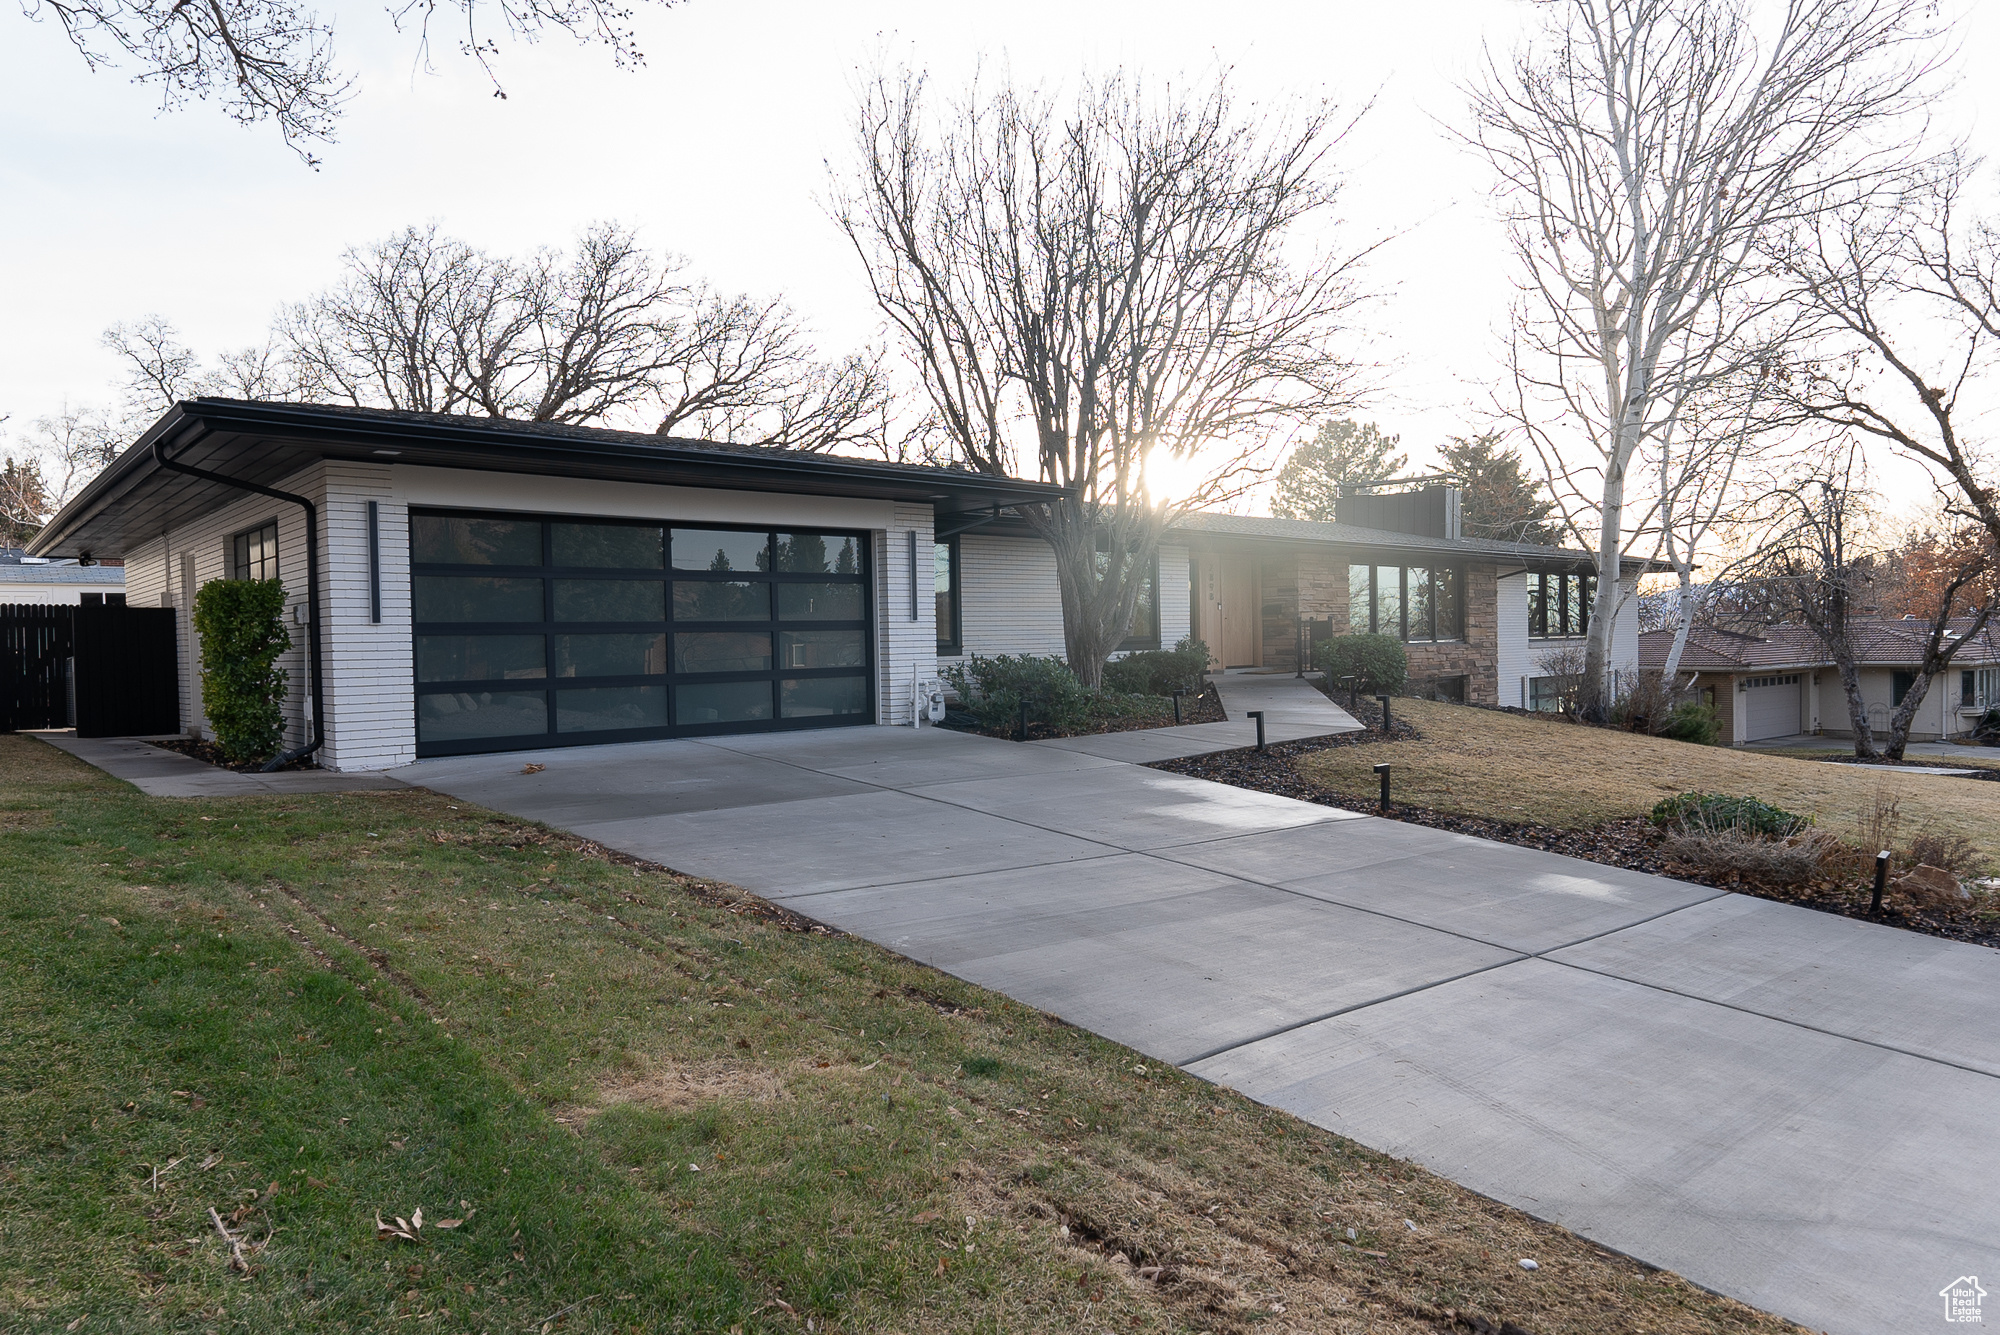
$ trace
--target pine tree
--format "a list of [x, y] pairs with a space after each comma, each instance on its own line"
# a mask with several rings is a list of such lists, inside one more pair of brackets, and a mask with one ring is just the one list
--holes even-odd
[[1461, 483], [1461, 531], [1467, 537], [1555, 545], [1561, 542], [1564, 530], [1553, 519], [1554, 506], [1538, 482], [1527, 475], [1517, 453], [1502, 448], [1497, 432], [1473, 437], [1455, 437], [1440, 449], [1446, 471], [1457, 475]]
[[0, 461], [0, 546], [23, 546], [39, 532], [45, 517], [53, 507], [38, 462], [32, 459], [18, 460], [8, 457]]
[[1316, 520], [1334, 520], [1336, 502], [1343, 484], [1382, 480], [1396, 475], [1407, 465], [1407, 456], [1394, 452], [1400, 437], [1383, 435], [1375, 425], [1343, 420], [1323, 423], [1313, 441], [1296, 448], [1278, 474], [1272, 512], [1279, 517]]

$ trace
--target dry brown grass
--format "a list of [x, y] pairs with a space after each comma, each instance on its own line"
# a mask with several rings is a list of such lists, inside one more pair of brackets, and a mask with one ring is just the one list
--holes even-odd
[[1705, 791], [1755, 797], [1792, 811], [1813, 815], [1824, 828], [1844, 838], [1856, 838], [1857, 813], [1874, 808], [1879, 791], [1899, 801], [1904, 823], [1966, 836], [1987, 859], [2000, 859], [2000, 784], [1982, 780], [1851, 769], [1821, 761], [1680, 742], [1435, 702], [1398, 699], [1395, 708], [1423, 734], [1421, 740], [1385, 746], [1333, 748], [1301, 758], [1298, 768], [1315, 781], [1346, 794], [1370, 796], [1378, 785], [1371, 766], [1390, 761], [1396, 800], [1445, 811], [1568, 828], [1588, 828], [1609, 820], [1646, 814], [1662, 798], [1678, 792]]

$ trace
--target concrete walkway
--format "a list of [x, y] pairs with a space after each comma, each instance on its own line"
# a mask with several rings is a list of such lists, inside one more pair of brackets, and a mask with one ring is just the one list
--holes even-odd
[[728, 881], [1215, 1080], [1750, 1303], [1841, 1335], [1927, 1329], [1939, 1319], [1939, 1290], [1959, 1275], [2000, 1276], [2000, 954], [1700, 887], [1162, 773], [1064, 744], [1021, 745], [943, 731], [877, 727], [423, 761], [397, 776], [486, 806], [551, 823], [689, 873]]
[[1247, 716], [1252, 711], [1264, 712], [1267, 742], [1287, 741], [1360, 730], [1362, 725], [1345, 710], [1338, 707], [1311, 682], [1291, 675], [1239, 669], [1210, 674], [1209, 680], [1217, 689], [1228, 721], [1045, 740], [1033, 745], [1141, 764], [1240, 748], [1256, 743], [1256, 723]]
[[80, 739], [66, 731], [34, 733], [45, 741], [118, 778], [128, 781], [148, 795], [166, 797], [232, 797], [287, 793], [311, 793], [383, 790], [409, 786], [383, 773], [345, 773], [313, 769], [264, 774], [223, 769], [136, 738]]

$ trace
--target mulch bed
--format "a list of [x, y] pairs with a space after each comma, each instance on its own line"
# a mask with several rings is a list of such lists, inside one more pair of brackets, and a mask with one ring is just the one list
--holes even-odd
[[[1392, 803], [1387, 818], [1676, 879], [1945, 938], [2000, 948], [2000, 921], [1971, 907], [1920, 910], [1902, 901], [1889, 901], [1879, 917], [1869, 914], [1870, 892], [1864, 879], [1820, 880], [1802, 885], [1774, 885], [1734, 873], [1714, 874], [1661, 856], [1658, 831], [1643, 817], [1621, 818], [1587, 830], [1505, 821]], [[1153, 763], [1153, 768], [1357, 812], [1381, 816], [1375, 799], [1343, 795], [1312, 782], [1293, 763], [1301, 756], [1338, 746], [1388, 746], [1420, 736], [1413, 726], [1393, 718], [1393, 733], [1386, 738], [1375, 725], [1364, 732], [1271, 745], [1262, 754], [1251, 748]]]
[[[221, 748], [211, 741], [186, 738], [175, 738], [155, 741], [150, 744], [203, 762], [219, 768], [241, 773], [262, 772], [264, 761], [233, 762], [227, 760]], [[317, 768], [311, 757], [303, 757], [287, 763], [279, 772], [313, 769]]]
[[[1027, 740], [1041, 740], [1178, 726], [1170, 710], [1158, 715], [1104, 717], [1092, 720], [1084, 726], [1060, 730], [1030, 717]], [[1211, 723], [1229, 721], [1216, 688], [1211, 683], [1199, 697], [1184, 697], [1179, 724]], [[1020, 740], [1020, 731], [1016, 723], [998, 730], [982, 728], [970, 713], [954, 708], [947, 712], [943, 727], [1006, 740]]]

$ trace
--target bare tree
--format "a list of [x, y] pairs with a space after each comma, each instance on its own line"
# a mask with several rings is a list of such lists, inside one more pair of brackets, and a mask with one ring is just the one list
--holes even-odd
[[1524, 278], [1514, 346], [1517, 391], [1511, 407], [1550, 463], [1557, 487], [1587, 487], [1593, 501], [1588, 525], [1600, 575], [1588, 642], [1584, 712], [1601, 718], [1608, 702], [1611, 639], [1624, 586], [1619, 576], [1628, 536], [1627, 507], [1644, 474], [1634, 467], [1643, 450], [1673, 452], [1689, 401], [1768, 356], [1774, 306], [1761, 290], [1760, 248], [1774, 232], [1819, 208], [1827, 192], [1907, 153], [1894, 128], [1921, 101], [1937, 54], [1924, 25], [1924, 0], [1785, 0], [1761, 34], [1753, 7], [1730, 0], [1556, 0], [1542, 41], [1525, 46], [1504, 69], [1496, 60], [1472, 96], [1475, 141], [1498, 173]]
[[2000, 233], [1990, 221], [1966, 217], [1960, 198], [1979, 163], [1956, 158], [1917, 170], [1894, 197], [1862, 192], [1797, 231], [1782, 260], [1802, 305], [1824, 321], [1819, 356], [1798, 359], [1786, 384], [1788, 405], [1801, 416], [1888, 444], [1928, 469], [1947, 495], [1949, 511], [2000, 541], [2000, 489], [1996, 489], [1996, 460], [1977, 425], [1992, 409], [2000, 378]]
[[817, 358], [800, 322], [784, 304], [720, 295], [681, 277], [682, 261], [656, 262], [629, 231], [605, 224], [586, 231], [573, 254], [544, 249], [522, 260], [495, 257], [427, 228], [411, 228], [383, 242], [348, 252], [346, 275], [328, 292], [292, 308], [281, 320], [279, 336], [297, 397], [428, 412], [462, 413], [541, 422], [594, 423], [645, 418], [667, 433], [686, 427], [733, 441], [814, 450], [876, 442], [870, 430], [887, 402], [887, 385], [872, 360], [858, 356], [828, 365]]
[[1342, 349], [1351, 334], [1356, 256], [1287, 255], [1300, 226], [1329, 218], [1335, 192], [1325, 175], [1344, 128], [1328, 105], [1280, 119], [1241, 118], [1221, 79], [1202, 92], [1149, 92], [1121, 77], [1085, 83], [1065, 108], [1044, 95], [973, 88], [932, 123], [922, 78], [878, 76], [861, 101], [855, 175], [836, 185], [837, 213], [865, 267], [876, 298], [915, 363], [944, 436], [963, 465], [994, 475], [1026, 470], [1074, 489], [1065, 501], [1021, 507], [1021, 516], [1055, 552], [1069, 665], [1083, 683], [1096, 686], [1105, 659], [1125, 636], [1170, 507], [1154, 495], [1152, 477], [1171, 460], [1200, 460], [1208, 495], [1224, 490], [1278, 433], [1354, 403], [1360, 368]]
[[[274, 122], [286, 143], [312, 165], [311, 145], [330, 142], [353, 83], [334, 63], [332, 19], [294, 0], [27, 0], [23, 12], [34, 21], [52, 14], [92, 71], [125, 63], [137, 68], [135, 81], [158, 88], [166, 110], [194, 101], [216, 100], [240, 123]], [[629, 6], [592, 0], [405, 0], [388, 11], [397, 28], [415, 28], [422, 58], [429, 57], [432, 20], [448, 15], [462, 54], [475, 58], [504, 98], [491, 63], [500, 48], [491, 33], [496, 26], [529, 41], [554, 28], [583, 41], [608, 46], [618, 67], [642, 65]], [[676, 0], [653, 0], [665, 8]]]

